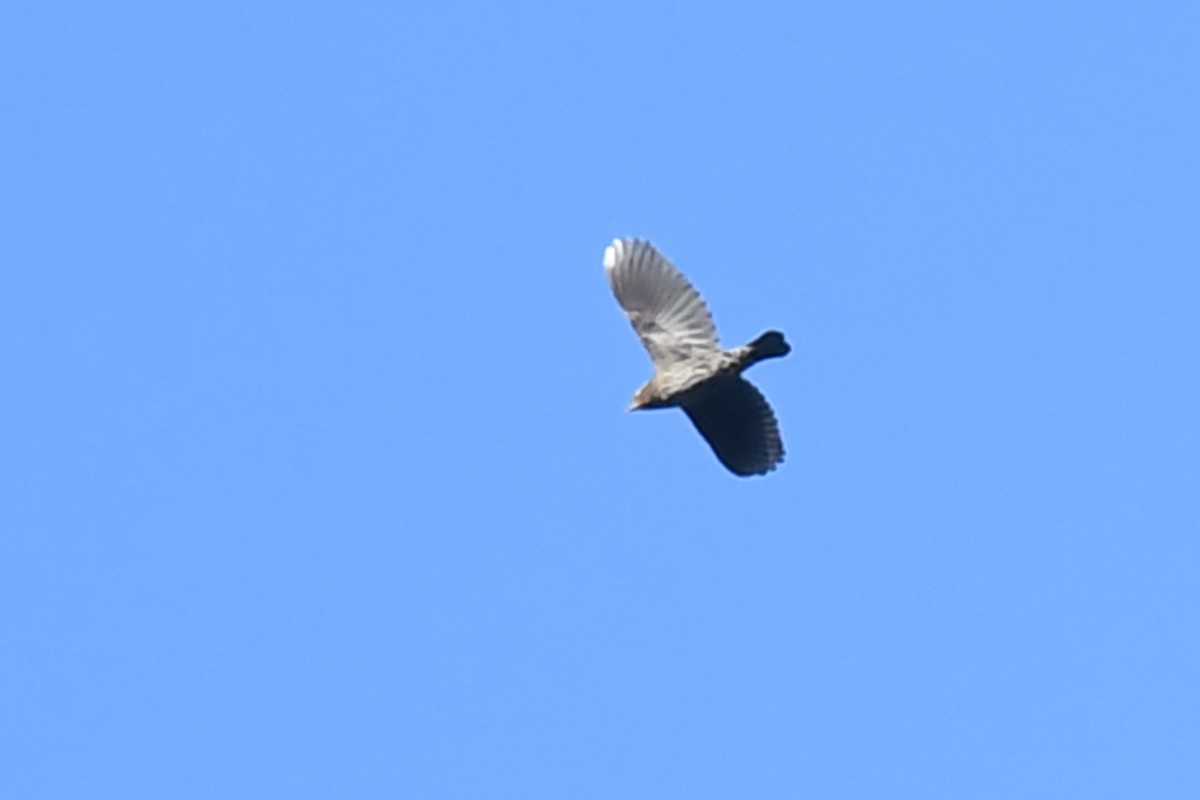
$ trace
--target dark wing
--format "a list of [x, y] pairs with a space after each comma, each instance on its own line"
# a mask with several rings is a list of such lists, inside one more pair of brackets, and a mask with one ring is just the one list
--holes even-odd
[[681, 273], [650, 242], [634, 239], [617, 239], [605, 250], [604, 263], [609, 281], [614, 293], [648, 352], [657, 369], [664, 370], [695, 357], [721, 352], [711, 315], [700, 295]]
[[684, 403], [683, 408], [699, 432], [708, 442], [719, 460], [731, 471], [740, 476], [764, 474], [772, 470], [783, 460], [784, 450], [776, 418], [767, 401], [755, 387], [744, 379], [738, 377], [722, 380], [697, 400]]

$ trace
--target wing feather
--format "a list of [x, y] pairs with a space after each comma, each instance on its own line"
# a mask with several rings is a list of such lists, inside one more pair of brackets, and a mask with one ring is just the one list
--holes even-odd
[[720, 346], [711, 314], [700, 295], [682, 274], [649, 242], [636, 239], [617, 239], [605, 250], [604, 265], [612, 290], [658, 369], [662, 370], [694, 357], [720, 352]]

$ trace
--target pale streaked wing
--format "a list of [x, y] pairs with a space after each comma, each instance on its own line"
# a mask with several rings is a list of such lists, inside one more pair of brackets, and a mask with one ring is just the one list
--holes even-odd
[[617, 239], [605, 250], [604, 265], [615, 296], [627, 315], [658, 369], [664, 369], [691, 358], [721, 352], [711, 315], [699, 294], [681, 273], [649, 242], [636, 239]]
[[772, 470], [783, 460], [784, 450], [776, 418], [771, 408], [763, 396], [752, 384], [738, 377], [724, 381], [696, 399], [685, 403], [683, 408], [697, 429], [708, 442], [719, 459], [726, 467], [739, 476], [764, 474]]

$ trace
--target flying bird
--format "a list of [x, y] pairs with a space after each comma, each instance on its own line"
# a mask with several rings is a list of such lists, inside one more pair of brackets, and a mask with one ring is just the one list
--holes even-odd
[[781, 332], [770, 330], [745, 346], [726, 351], [720, 346], [712, 317], [702, 297], [681, 273], [649, 241], [627, 238], [614, 240], [604, 253], [604, 267], [614, 294], [648, 352], [656, 370], [653, 378], [636, 393], [629, 410], [681, 407], [725, 467], [739, 476], [762, 475], [772, 470], [783, 460], [784, 450], [776, 417], [763, 395], [741, 373], [760, 360], [788, 355], [791, 349]]

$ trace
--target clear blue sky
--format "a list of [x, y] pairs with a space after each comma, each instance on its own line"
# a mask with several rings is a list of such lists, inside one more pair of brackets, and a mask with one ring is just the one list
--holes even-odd
[[[1200, 798], [1200, 7], [1194, 3], [441, 3], [43, 3], [11, 3], [0, 15], [0, 166], [0, 623], [0, 796], [7, 798]], [[651, 237], [706, 294], [727, 345], [780, 327], [796, 349], [753, 373], [781, 418], [789, 459], [767, 479], [732, 478], [678, 412], [624, 412], [651, 367], [603, 280], [602, 249], [615, 236]]]

